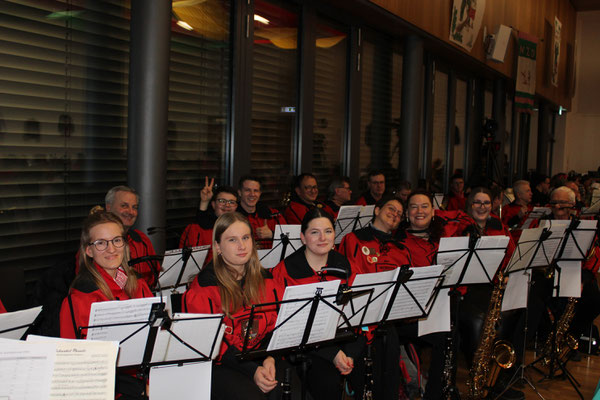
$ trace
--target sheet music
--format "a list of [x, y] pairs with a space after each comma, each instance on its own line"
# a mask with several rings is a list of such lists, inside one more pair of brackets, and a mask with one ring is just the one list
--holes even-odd
[[538, 267], [550, 265], [554, 258], [564, 235], [565, 231], [565, 226], [547, 226], [548, 229], [550, 229], [551, 233], [550, 237], [542, 242], [537, 253], [536, 254], [534, 259], [531, 264], [532, 267]]
[[[400, 267], [393, 270], [371, 273], [360, 274], [356, 275], [353, 284], [353, 290], [359, 291], [363, 290], [374, 289], [371, 298], [371, 303], [367, 304], [369, 300], [369, 295], [367, 294], [354, 298], [345, 306], [343, 310], [350, 322], [351, 326], [359, 326], [364, 312], [366, 312], [363, 325], [373, 324], [381, 321], [386, 308], [393, 291], [393, 287], [398, 277]], [[383, 282], [390, 282], [383, 284], [377, 284]]]
[[600, 189], [594, 189], [592, 193], [592, 197], [590, 203], [590, 207], [584, 208], [582, 210], [582, 215], [592, 215], [600, 213]]
[[49, 399], [62, 400], [114, 400], [115, 384], [114, 373], [119, 346], [118, 342], [108, 342], [77, 340], [54, 338], [31, 335], [27, 338], [27, 343], [45, 343], [55, 347], [55, 358]]
[[211, 394], [211, 386], [212, 366], [212, 362], [199, 362], [197, 363], [189, 363], [181, 365], [176, 365], [155, 366], [150, 369], [149, 384], [149, 400], [162, 400], [169, 399], [186, 400], [209, 399]]
[[[299, 301], [282, 304], [278, 315], [275, 329], [267, 349], [269, 351], [299, 346], [302, 340], [313, 298], [319, 289], [323, 297], [330, 296], [325, 299], [333, 305], [340, 284], [338, 280], [308, 284], [286, 287], [283, 300], [300, 299], [307, 299], [303, 301]], [[335, 335], [338, 318], [338, 313], [321, 301], [318, 306], [310, 335], [307, 343], [311, 343], [333, 339]], [[303, 309], [291, 317], [299, 308]]]
[[535, 228], [523, 230], [515, 250], [512, 255], [507, 267], [507, 272], [513, 272], [522, 270], [528, 267], [534, 255], [534, 253], [543, 230], [543, 228]]
[[261, 264], [263, 268], [268, 269], [274, 268], [282, 259], [281, 257], [282, 253], [283, 247], [281, 240], [274, 241], [271, 249], [257, 249], [259, 259]]
[[[220, 343], [215, 343], [221, 327], [222, 318], [222, 314], [200, 314], [174, 313], [171, 329], [177, 336], [189, 345], [203, 354], [207, 357], [215, 356], [210, 351], [218, 353], [220, 348]], [[158, 361], [175, 361], [200, 358], [203, 357], [184, 345], [167, 331], [161, 329], [158, 334], [167, 336], [167, 345], [163, 354], [157, 354]], [[151, 359], [155, 361], [155, 353]], [[193, 318], [204, 318], [191, 320]], [[158, 350], [155, 345], [155, 352]]]
[[508, 275], [508, 282], [503, 297], [501, 309], [502, 312], [516, 309], [525, 308], [527, 307], [528, 283], [531, 271], [532, 270], [522, 270], [518, 272]]
[[427, 318], [418, 321], [418, 337], [432, 333], [441, 332], [449, 332], [451, 328], [450, 319], [450, 302], [449, 289], [445, 288], [440, 290]]
[[433, 196], [434, 204], [433, 203], [434, 210], [439, 210], [443, 208], [442, 206], [444, 198], [444, 193], [434, 193], [434, 198]]
[[366, 227], [372, 220], [374, 213], [374, 211], [375, 205], [367, 205], [361, 207], [358, 223], [356, 227], [356, 229], [360, 229]]
[[520, 228], [521, 229], [529, 229], [534, 220], [538, 220], [546, 215], [548, 215], [551, 213], [551, 209], [548, 207], [534, 207], [529, 213], [525, 221]]
[[[562, 255], [557, 253], [556, 258], [560, 257], [561, 260], [568, 260], [572, 261], [579, 260], [584, 260], [596, 234], [597, 220], [580, 220], [578, 225], [569, 235], [565, 235], [564, 239], [566, 244]], [[547, 225], [554, 226], [564, 226], [566, 230], [572, 222], [569, 220], [550, 220]], [[562, 248], [562, 242], [560, 246]]]
[[358, 205], [350, 205], [348, 206], [341, 206], [338, 212], [338, 215], [334, 225], [336, 234], [335, 240], [335, 244], [339, 244], [345, 235], [353, 231], [356, 219], [359, 216], [362, 206]]
[[290, 244], [286, 247], [286, 252], [284, 255], [284, 259], [290, 255], [300, 248], [302, 245], [300, 237], [301, 229], [301, 225], [297, 225], [277, 225], [275, 229], [274, 243], [275, 245], [275, 239], [280, 238], [282, 234], [288, 237]]
[[435, 287], [439, 280], [436, 278], [441, 276], [444, 266], [442, 265], [434, 265], [432, 266], [412, 268], [413, 274], [409, 281], [400, 287], [388, 316], [388, 320], [393, 320], [410, 318], [423, 316], [423, 312], [419, 306], [419, 304], [427, 313], [431, 307], [430, 301]]
[[554, 278], [554, 284], [553, 297], [572, 297], [581, 298], [581, 279], [582, 261], [558, 261], [557, 263], [559, 270], [555, 271]]
[[[162, 265], [163, 270], [159, 276], [159, 280], [161, 288], [172, 287], [176, 285], [183, 263], [182, 255], [183, 249], [176, 249], [165, 252], [165, 253]], [[182, 275], [181, 284], [187, 283], [196, 275], [201, 271], [211, 246], [199, 246], [191, 248], [192, 252], [186, 266], [186, 268]]]
[[[506, 249], [510, 239], [506, 236], [484, 236], [479, 238], [475, 246], [475, 252], [472, 256], [466, 272], [460, 284], [468, 284], [489, 283], [494, 276], [505, 255]], [[468, 258], [470, 237], [453, 237], [451, 238], [441, 238], [437, 256], [437, 262], [445, 266], [445, 275], [444, 286], [450, 286], [458, 284], [466, 262]]]
[[125, 325], [97, 328], [88, 328], [87, 340], [113, 341], [117, 341], [121, 343], [117, 366], [127, 366], [140, 364], [144, 353], [149, 332], [149, 326], [144, 327], [125, 342], [122, 341], [141, 328], [148, 320], [153, 303], [160, 303], [160, 298], [156, 297], [135, 299], [120, 301], [110, 301], [93, 303], [91, 307], [88, 326], [93, 326], [134, 322], [139, 322], [139, 324]]
[[[0, 331], [14, 329], [9, 331], [0, 334], [0, 338], [13, 339], [19, 340], [24, 334], [28, 328], [35, 320], [41, 311], [42, 306], [34, 307], [35, 308], [0, 314]], [[23, 327], [18, 329], [12, 328]]]
[[0, 339], [0, 399], [37, 400], [49, 398], [53, 367], [56, 351], [54, 346], [42, 343], [28, 343], [23, 341], [6, 339]]

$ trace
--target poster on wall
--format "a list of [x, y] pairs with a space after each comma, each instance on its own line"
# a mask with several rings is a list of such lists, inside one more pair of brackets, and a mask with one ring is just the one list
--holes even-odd
[[451, 14], [450, 33], [449, 40], [454, 43], [470, 51], [471, 50], [480, 30], [485, 7], [485, 0], [454, 0]]
[[558, 88], [559, 72], [560, 45], [561, 41], [561, 30], [562, 26], [560, 22], [557, 17], [555, 17], [554, 24], [553, 46], [552, 55], [552, 63], [551, 84]]
[[534, 106], [534, 99], [536, 83], [536, 67], [537, 45], [538, 39], [534, 36], [528, 34], [524, 32], [519, 32], [518, 37], [518, 56], [516, 82], [515, 97], [514, 101], [517, 111], [532, 113]]

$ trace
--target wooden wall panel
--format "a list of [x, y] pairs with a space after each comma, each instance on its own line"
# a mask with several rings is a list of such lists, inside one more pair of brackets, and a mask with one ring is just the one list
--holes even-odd
[[[570, 108], [570, 99], [567, 95], [567, 44], [575, 45], [576, 13], [569, 0], [487, 0], [481, 29], [471, 52], [451, 44], [457, 51], [461, 51], [492, 68], [507, 77], [513, 79], [516, 71], [516, 31], [523, 31], [538, 37], [537, 79], [536, 86], [537, 94], [557, 105], [561, 105]], [[369, 0], [373, 3], [385, 9], [448, 44], [450, 17], [453, 0]], [[550, 61], [544, 41], [544, 21], [546, 20], [553, 25], [555, 16], [562, 22], [561, 47], [559, 65], [559, 86], [555, 87], [545, 82], [545, 63]], [[499, 24], [509, 25], [515, 29], [508, 47], [504, 64], [486, 60], [483, 48], [483, 27], [486, 26], [489, 33], [493, 33]]]

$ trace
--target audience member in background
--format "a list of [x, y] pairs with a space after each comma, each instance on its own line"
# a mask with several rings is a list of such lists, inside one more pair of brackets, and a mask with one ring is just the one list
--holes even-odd
[[465, 210], [466, 199], [464, 189], [465, 184], [462, 175], [456, 175], [456, 174], [451, 177], [450, 186], [450, 192], [447, 197], [447, 203], [445, 209], [449, 211], [456, 210]]
[[333, 212], [332, 216], [334, 220], [337, 218], [338, 213], [341, 206], [349, 203], [351, 199], [352, 191], [350, 187], [350, 182], [349, 178], [345, 177], [339, 177], [333, 179], [330, 184], [328, 188], [328, 198], [325, 203]]
[[[512, 229], [519, 228], [525, 220], [527, 215], [533, 208], [531, 204], [532, 194], [530, 183], [525, 180], [518, 180], [513, 185], [513, 192], [515, 199], [513, 202], [503, 207], [502, 214], [502, 223]], [[519, 239], [513, 235], [514, 240]]]
[[575, 203], [574, 207], [580, 211], [583, 206], [584, 208], [584, 203], [581, 195], [579, 186], [577, 182], [575, 181], [570, 180], [566, 182], [565, 186], [571, 189], [575, 195], [576, 202]]
[[288, 224], [301, 224], [305, 214], [313, 208], [322, 208], [331, 215], [333, 215], [333, 211], [326, 205], [317, 200], [319, 192], [316, 177], [310, 173], [302, 173], [294, 179], [293, 190], [291, 194], [291, 200], [284, 213], [284, 217]]
[[409, 195], [410, 195], [412, 188], [411, 183], [408, 181], [403, 181], [401, 182], [400, 182], [397, 189], [395, 193], [395, 197], [399, 199], [404, 207], [405, 210], [406, 208], [406, 203]]
[[547, 205], [550, 199], [549, 197], [550, 189], [550, 179], [547, 175], [541, 174], [535, 174], [532, 180], [532, 184], [535, 186], [532, 189], [532, 205], [537, 206], [543, 206]]
[[286, 222], [281, 213], [277, 210], [269, 207], [260, 201], [261, 193], [261, 181], [256, 177], [245, 175], [240, 178], [238, 186], [239, 203], [239, 207], [237, 211], [246, 217], [251, 225], [256, 242], [258, 248], [270, 248], [272, 244], [273, 233], [276, 225], [284, 225]]
[[368, 173], [367, 180], [367, 191], [362, 194], [362, 195], [356, 202], [357, 205], [373, 205], [377, 203], [382, 197], [385, 192], [385, 176], [383, 172], [378, 170], [373, 170]]
[[[135, 190], [126, 186], [117, 186], [110, 189], [105, 196], [105, 210], [111, 212], [119, 217], [125, 230], [125, 235], [129, 246], [130, 260], [134, 261], [138, 258], [156, 254], [152, 244], [148, 236], [139, 230], [132, 228], [136, 221], [138, 216], [139, 196]], [[147, 261], [134, 264], [132, 267], [147, 284], [150, 288], [153, 286], [160, 270], [160, 263], [157, 261]]]

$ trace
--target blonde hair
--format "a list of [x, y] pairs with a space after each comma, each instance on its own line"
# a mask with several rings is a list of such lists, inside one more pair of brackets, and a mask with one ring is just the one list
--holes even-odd
[[108, 285], [95, 266], [93, 259], [87, 255], [86, 248], [90, 245], [91, 237], [90, 232], [93, 227], [107, 223], [113, 223], [117, 225], [126, 245], [122, 261], [121, 266], [127, 275], [127, 279], [124, 290], [130, 298], [133, 298], [137, 289], [137, 277], [133, 269], [129, 267], [128, 263], [129, 257], [128, 246], [124, 228], [119, 217], [109, 212], [105, 211], [99, 206], [95, 206], [83, 223], [80, 244], [79, 256], [80, 261], [79, 272], [71, 287], [74, 287], [77, 281], [84, 279], [91, 280], [106, 297], [110, 300], [114, 300], [112, 293]]
[[[214, 270], [219, 286], [220, 293], [223, 312], [229, 317], [236, 311], [244, 306], [259, 302], [264, 289], [264, 283], [263, 270], [258, 257], [251, 226], [246, 218], [238, 212], [230, 212], [222, 215], [216, 220], [213, 230], [213, 264]], [[237, 272], [230, 266], [226, 263], [221, 254], [217, 252], [214, 243], [220, 243], [223, 234], [234, 222], [242, 222], [248, 227], [252, 243], [252, 249], [250, 258], [245, 265], [243, 278], [243, 284], [240, 288], [237, 278]]]

